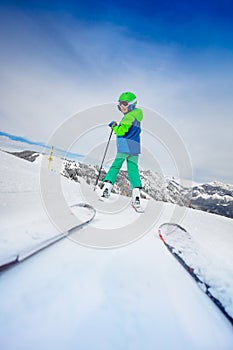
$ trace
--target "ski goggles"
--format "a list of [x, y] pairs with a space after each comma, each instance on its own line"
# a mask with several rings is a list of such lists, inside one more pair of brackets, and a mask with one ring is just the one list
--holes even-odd
[[136, 99], [130, 102], [126, 101], [118, 101], [118, 105], [117, 106], [120, 111], [121, 111], [121, 106], [125, 106], [126, 107], [132, 104], [135, 104], [135, 106], [137, 102]]
[[121, 111], [121, 106], [123, 106], [127, 107], [129, 104], [129, 102], [125, 101], [119, 101], [118, 105], [117, 106], [120, 111]]
[[119, 101], [118, 107], [119, 105], [119, 107], [123, 105], [124, 106], [128, 106], [129, 104], [129, 102], [125, 101]]

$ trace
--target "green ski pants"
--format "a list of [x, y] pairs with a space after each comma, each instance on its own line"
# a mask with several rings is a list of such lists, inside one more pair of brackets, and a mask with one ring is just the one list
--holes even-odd
[[128, 177], [132, 188], [141, 187], [142, 187], [138, 167], [138, 155], [131, 155], [123, 153], [117, 153], [116, 157], [111, 166], [103, 181], [108, 181], [114, 184], [116, 180], [118, 174], [125, 160], [126, 160], [127, 164]]

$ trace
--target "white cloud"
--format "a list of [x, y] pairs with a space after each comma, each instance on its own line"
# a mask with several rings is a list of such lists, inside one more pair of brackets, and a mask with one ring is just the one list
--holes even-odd
[[0, 22], [1, 35], [0, 40], [2, 56], [0, 64], [0, 93], [1, 97], [0, 112], [2, 131], [24, 136], [39, 141], [46, 141], [52, 132], [68, 117], [88, 107], [114, 101], [123, 90], [131, 90], [136, 92], [141, 105], [157, 110], [169, 120], [183, 139], [191, 155], [196, 176], [200, 180], [210, 176], [229, 181], [233, 163], [231, 153], [233, 146], [231, 132], [233, 128], [231, 113], [233, 105], [229, 91], [232, 91], [233, 72], [227, 58], [229, 53], [225, 52], [222, 57], [220, 52], [214, 57], [205, 52], [202, 59], [202, 52], [193, 52], [193, 57], [189, 54], [185, 55], [181, 48], [174, 46], [164, 46], [153, 43], [142, 42], [135, 37], [126, 28], [105, 24], [78, 22], [69, 17], [53, 17], [49, 14], [31, 17], [20, 12], [3, 14], [5, 20]]

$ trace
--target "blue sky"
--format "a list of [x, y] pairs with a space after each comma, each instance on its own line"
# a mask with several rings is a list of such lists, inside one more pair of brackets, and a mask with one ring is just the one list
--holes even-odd
[[192, 159], [195, 180], [201, 181], [220, 180], [233, 183], [232, 135], [233, 125], [232, 111], [233, 71], [233, 6], [231, 1], [155, 1], [147, 2], [117, 1], [99, 2], [84, 1], [45, 1], [0, 1], [0, 114], [2, 131], [28, 138], [37, 141], [46, 142], [50, 135], [63, 121], [80, 110], [103, 103], [114, 102], [122, 91], [131, 90], [137, 93], [140, 104], [160, 112], [171, 123], [183, 139]]

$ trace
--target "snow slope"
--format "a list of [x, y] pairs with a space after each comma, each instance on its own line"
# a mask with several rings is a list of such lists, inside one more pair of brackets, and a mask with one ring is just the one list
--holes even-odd
[[48, 219], [40, 199], [39, 182], [39, 160], [34, 163], [32, 163], [1, 151], [0, 154], [1, 163], [0, 178], [0, 201], [1, 205], [0, 248], [0, 263], [10, 256], [15, 255], [24, 248], [27, 248], [42, 240], [58, 233]]
[[[5, 350], [71, 349], [155, 349], [228, 350], [232, 349], [233, 339], [232, 327], [229, 322], [163, 246], [158, 237], [157, 232], [159, 225], [169, 220], [175, 205], [166, 203], [153, 228], [139, 240], [122, 248], [105, 250], [87, 248], [69, 239], [64, 239], [20, 264], [1, 273], [0, 284], [1, 295], [0, 310], [1, 348]], [[39, 172], [40, 160], [33, 164], [8, 154], [0, 152], [1, 164], [1, 214], [0, 253], [3, 257], [7, 254], [13, 254], [23, 247], [57, 232], [46, 216], [39, 193]], [[233, 220], [219, 216], [188, 209], [182, 224], [192, 235], [217, 269], [223, 290], [231, 293], [233, 281], [232, 276]], [[107, 231], [119, 226], [119, 214], [122, 227], [139, 217], [130, 207], [124, 212], [116, 214], [112, 217], [99, 212], [91, 225], [82, 230], [82, 234], [93, 228], [103, 228]], [[69, 203], [80, 202], [79, 185], [64, 178], [65, 195]], [[155, 206], [159, 203], [152, 202]]]
[[[29, 249], [33, 249], [46, 240], [60, 235], [60, 232], [49, 220], [44, 207], [42, 203], [40, 189], [40, 178], [39, 173], [42, 157], [41, 155], [32, 163], [4, 152], [0, 151], [1, 166], [0, 173], [0, 203], [1, 211], [0, 218], [1, 222], [0, 231], [0, 265], [10, 260], [21, 252]], [[76, 215], [82, 222], [89, 218], [89, 214], [85, 208], [79, 208], [79, 212], [75, 211]], [[77, 198], [74, 198], [74, 201], [69, 201], [70, 205], [77, 203]], [[56, 165], [57, 159], [55, 157], [52, 168], [53, 170]], [[69, 180], [63, 179], [67, 187]]]

